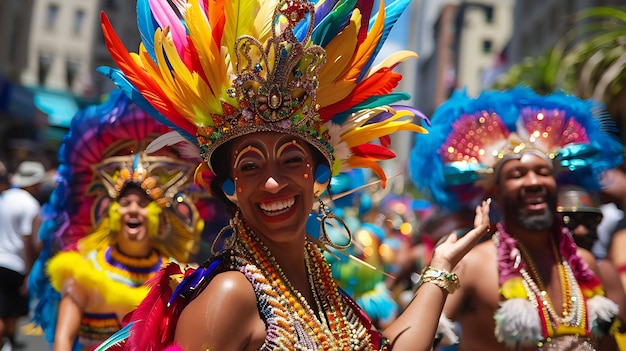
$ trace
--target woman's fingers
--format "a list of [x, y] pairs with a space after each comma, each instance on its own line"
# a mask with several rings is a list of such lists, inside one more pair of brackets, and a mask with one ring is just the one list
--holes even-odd
[[465, 234], [459, 237], [453, 233], [441, 239], [437, 245], [433, 254], [433, 261], [446, 261], [453, 267], [469, 252], [478, 241], [481, 238], [489, 231], [489, 226], [490, 222], [489, 215], [491, 201], [489, 199], [482, 202], [482, 204], [476, 207], [474, 224], [474, 228]]
[[462, 243], [471, 246], [479, 239], [485, 234], [489, 231], [490, 220], [489, 216], [490, 206], [491, 200], [489, 199], [482, 202], [482, 204], [476, 207], [476, 212], [474, 222], [474, 228], [460, 238], [459, 241], [465, 241]]

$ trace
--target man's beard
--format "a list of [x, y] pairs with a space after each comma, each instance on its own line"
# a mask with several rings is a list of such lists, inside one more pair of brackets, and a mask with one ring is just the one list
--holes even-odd
[[517, 210], [520, 223], [524, 229], [531, 231], [541, 231], [546, 230], [551, 228], [554, 222], [554, 216], [552, 212], [548, 209], [544, 210], [543, 213], [530, 215], [526, 214], [523, 209], [519, 208]]
[[520, 201], [506, 197], [504, 198], [505, 218], [509, 221], [516, 223], [526, 230], [533, 231], [543, 231], [551, 228], [554, 222], [555, 216], [551, 209], [557, 206], [551, 201], [548, 202], [548, 206], [542, 213], [536, 214], [530, 214], [526, 213]]

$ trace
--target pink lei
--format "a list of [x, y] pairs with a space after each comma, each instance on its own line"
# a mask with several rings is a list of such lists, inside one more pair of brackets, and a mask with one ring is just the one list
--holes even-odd
[[[498, 262], [500, 293], [503, 299], [494, 317], [496, 323], [495, 334], [497, 339], [510, 347], [523, 346], [542, 346], [549, 343], [554, 339], [566, 336], [589, 338], [594, 334], [602, 334], [597, 325], [600, 320], [610, 323], [618, 310], [617, 305], [605, 297], [600, 280], [576, 252], [577, 248], [567, 229], [562, 227], [559, 236], [552, 241], [558, 268], [560, 281], [563, 292], [563, 315], [556, 312], [530, 257], [520, 243], [504, 230], [504, 226], [498, 223], [498, 231], [493, 238], [498, 251]], [[559, 248], [554, 244], [556, 239]]]

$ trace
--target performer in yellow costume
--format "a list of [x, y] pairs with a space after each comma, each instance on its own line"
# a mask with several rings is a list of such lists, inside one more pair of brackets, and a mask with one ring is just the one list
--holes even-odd
[[188, 193], [188, 188], [192, 182], [195, 164], [181, 157], [182, 146], [165, 148], [153, 155], [142, 151], [155, 136], [169, 131], [166, 127], [147, 115], [128, 100], [120, 91], [115, 90], [102, 105], [87, 108], [77, 115], [60, 151], [59, 184], [48, 206], [42, 233], [46, 248], [38, 263], [38, 276], [32, 278], [39, 304], [36, 310], [36, 320], [42, 325], [54, 350], [91, 349], [122, 327], [122, 318], [142, 301], [149, 289], [143, 285], [164, 265], [172, 261], [185, 262], [196, 247], [203, 224], [193, 200]]

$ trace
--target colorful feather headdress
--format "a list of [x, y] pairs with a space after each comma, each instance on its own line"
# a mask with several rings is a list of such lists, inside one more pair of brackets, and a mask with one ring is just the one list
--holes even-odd
[[106, 44], [120, 69], [100, 68], [100, 72], [106, 74], [145, 110], [199, 146], [203, 160], [211, 167], [211, 157], [219, 146], [236, 137], [261, 131], [275, 131], [291, 134], [307, 141], [326, 157], [334, 175], [352, 168], [370, 168], [385, 182], [385, 173], [376, 162], [395, 157], [389, 148], [389, 135], [399, 130], [426, 131], [412, 122], [413, 115], [421, 115], [412, 108], [390, 104], [408, 98], [408, 94], [392, 92], [402, 77], [391, 69], [404, 60], [418, 56], [410, 51], [397, 52], [374, 67], [374, 61], [395, 22], [410, 1], [398, 0], [385, 8], [382, 0], [379, 13], [371, 18], [374, 1], [340, 0], [321, 1], [314, 5], [306, 0], [186, 0], [138, 0], [138, 25], [142, 38], [138, 53], [130, 53], [123, 47], [105, 14], [101, 18]]
[[[137, 107], [118, 89], [111, 92], [102, 104], [89, 106], [81, 110], [73, 117], [69, 132], [65, 135], [58, 153], [59, 163], [56, 176], [57, 186], [42, 210], [42, 223], [39, 235], [43, 248], [32, 269], [29, 279], [29, 291], [37, 302], [33, 319], [44, 329], [48, 342], [53, 343], [60, 294], [51, 287], [49, 277], [45, 272], [49, 259], [59, 251], [78, 250], [79, 243], [94, 235], [97, 227], [105, 220], [110, 199], [117, 199], [119, 193], [130, 181], [139, 180], [139, 173], [144, 175], [142, 182], [152, 177], [155, 182], [147, 180], [144, 190], [159, 188], [169, 195], [172, 190], [185, 191], [188, 196], [176, 197], [176, 205], [189, 207], [184, 215], [173, 206], [167, 209], [168, 220], [174, 229], [162, 233], [154, 243], [165, 254], [184, 262], [189, 255], [189, 251], [199, 239], [202, 222], [197, 208], [203, 206], [193, 195], [189, 188], [194, 166], [199, 160], [198, 156], [192, 157], [186, 154], [186, 147], [179, 144], [160, 152], [160, 156], [148, 156], [134, 166], [135, 155], [139, 155], [151, 140], [171, 130]], [[122, 169], [127, 169], [132, 176], [125, 181], [112, 183], [98, 172], [106, 170], [110, 174], [118, 173], [123, 180]], [[181, 157], [165, 157], [166, 152], [173, 150]], [[145, 171], [133, 172], [127, 168], [138, 169], [139, 163]], [[118, 190], [106, 187], [118, 184]]]
[[588, 189], [599, 189], [599, 176], [604, 171], [618, 166], [623, 160], [623, 147], [617, 138], [609, 133], [614, 126], [599, 103], [589, 100], [582, 100], [570, 95], [556, 93], [546, 96], [537, 95], [531, 89], [519, 87], [508, 91], [485, 91], [477, 98], [470, 98], [463, 92], [455, 92], [451, 98], [437, 109], [433, 115], [429, 138], [417, 138], [417, 146], [411, 153], [410, 171], [413, 181], [442, 207], [454, 209], [464, 205], [472, 205], [481, 199], [486, 187], [491, 185], [502, 161], [517, 157], [526, 152], [532, 152], [551, 160], [558, 182], [578, 184]]
[[128, 184], [135, 183], [161, 208], [170, 207], [175, 195], [190, 186], [195, 167], [189, 162], [181, 161], [171, 157], [149, 155], [144, 152], [140, 152], [130, 155], [109, 157], [94, 167], [108, 193], [110, 198], [117, 199]]

